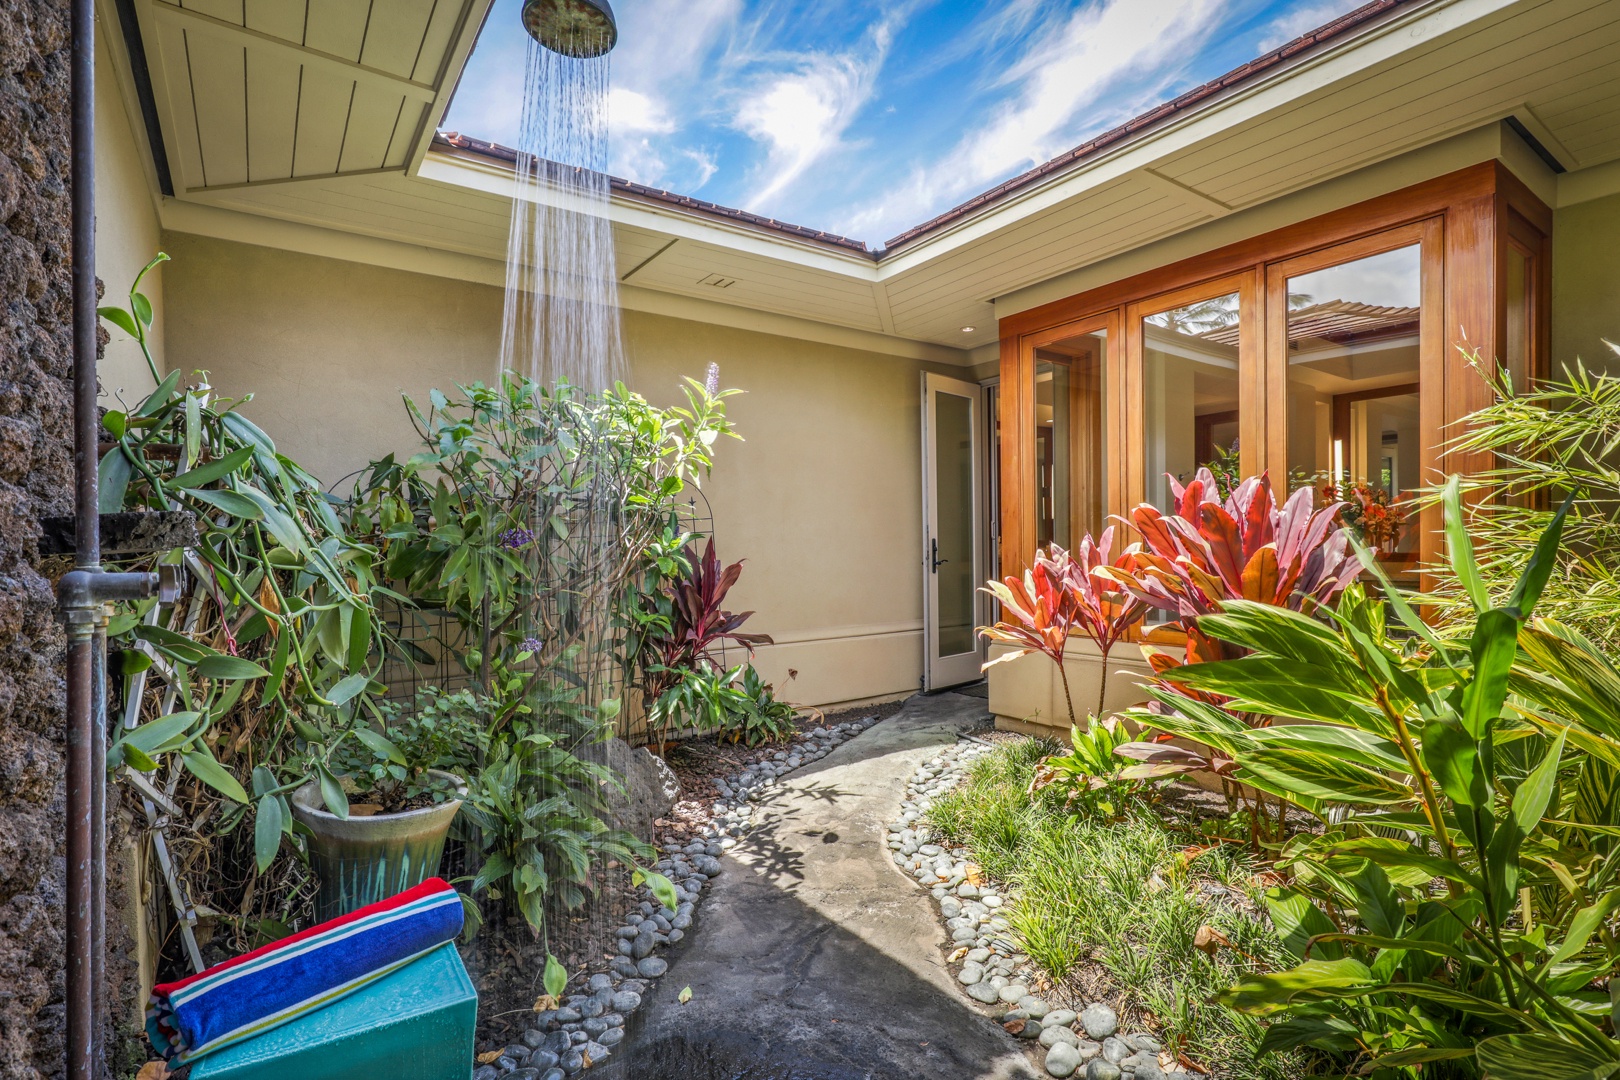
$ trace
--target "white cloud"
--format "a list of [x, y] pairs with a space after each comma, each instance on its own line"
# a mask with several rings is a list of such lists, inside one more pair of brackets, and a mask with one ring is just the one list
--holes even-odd
[[634, 134], [666, 134], [674, 131], [676, 126], [664, 101], [635, 90], [620, 86], [613, 86], [608, 95], [609, 128], [613, 133]]
[[609, 99], [610, 172], [642, 183], [692, 193], [708, 181], [715, 171], [714, 163], [680, 145], [683, 128], [706, 109], [715, 46], [743, 13], [744, 0], [632, 0], [615, 6], [620, 29], [619, 44], [612, 55], [612, 86]]
[[1353, 8], [1356, 0], [1334, 0], [1293, 10], [1281, 16], [1269, 24], [1263, 31], [1256, 50], [1257, 54], [1267, 53], [1309, 32], [1325, 25]]
[[999, 80], [1009, 89], [1000, 105], [949, 149], [874, 202], [856, 210], [839, 229], [853, 235], [906, 228], [938, 212], [943, 204], [983, 189], [986, 185], [1051, 158], [1161, 99], [1181, 68], [1181, 59], [1196, 56], [1201, 39], [1223, 15], [1232, 0], [1098, 0], [1055, 22], [1032, 23], [1023, 43], [1025, 56]]
[[874, 83], [886, 57], [892, 37], [888, 22], [875, 26], [860, 51], [841, 54], [813, 54], [797, 58], [790, 70], [769, 74], [750, 90], [736, 114], [735, 126], [769, 148], [761, 182], [745, 203], [750, 206], [763, 206], [804, 174], [814, 163], [842, 144], [843, 134], [872, 94]]
[[620, 30], [619, 42], [612, 55], [613, 83], [647, 93], [676, 84], [689, 84], [689, 77], [699, 73], [718, 38], [742, 16], [745, 0], [638, 0], [614, 5]]
[[700, 149], [684, 149], [681, 154], [691, 162], [694, 172], [695, 180], [683, 188], [683, 193], [694, 193], [711, 179], [718, 170], [718, 163], [712, 154]]

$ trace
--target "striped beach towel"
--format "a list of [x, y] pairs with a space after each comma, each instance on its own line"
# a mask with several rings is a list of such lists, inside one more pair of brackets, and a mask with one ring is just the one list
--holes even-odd
[[455, 938], [464, 924], [460, 896], [444, 881], [434, 877], [406, 891], [225, 962], [183, 980], [155, 986], [147, 1012], [147, 1030], [153, 1048], [167, 1060], [181, 1064], [299, 1018], [365, 986]]

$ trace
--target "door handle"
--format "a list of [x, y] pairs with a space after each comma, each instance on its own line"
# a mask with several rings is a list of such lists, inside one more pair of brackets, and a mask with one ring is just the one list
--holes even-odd
[[937, 537], [931, 541], [931, 572], [936, 573], [939, 567], [950, 561], [949, 559], [940, 559], [938, 556], [938, 546]]

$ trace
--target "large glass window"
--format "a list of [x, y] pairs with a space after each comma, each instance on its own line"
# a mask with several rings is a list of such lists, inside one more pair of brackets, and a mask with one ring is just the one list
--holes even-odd
[[1240, 478], [1238, 424], [1240, 401], [1239, 358], [1239, 293], [1233, 292], [1149, 315], [1143, 319], [1144, 453], [1145, 500], [1167, 511], [1173, 505], [1170, 477], [1185, 485], [1201, 467], [1209, 467], [1222, 484]]
[[1037, 540], [1042, 547], [1052, 543], [1071, 549], [1086, 534], [1096, 535], [1106, 526], [1107, 482], [1104, 465], [1108, 418], [1104, 373], [1107, 361], [1107, 334], [1103, 331], [1075, 335], [1037, 349], [1036, 408]]
[[1415, 244], [1287, 279], [1287, 459], [1289, 488], [1315, 487], [1323, 499], [1342, 499], [1349, 504], [1345, 515], [1364, 541], [1386, 556], [1415, 552], [1417, 530], [1406, 521], [1407, 511], [1400, 504], [1419, 488], [1424, 439], [1419, 408], [1421, 265], [1420, 246]]

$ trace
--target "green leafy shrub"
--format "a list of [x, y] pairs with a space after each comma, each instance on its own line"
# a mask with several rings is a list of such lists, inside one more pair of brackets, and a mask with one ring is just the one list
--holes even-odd
[[1123, 777], [1126, 761], [1115, 752], [1135, 738], [1118, 718], [1099, 719], [1092, 717], [1085, 728], [1076, 725], [1071, 728], [1071, 746], [1068, 752], [1049, 756], [1040, 763], [1031, 782], [1031, 793], [1048, 790], [1061, 797], [1066, 808], [1090, 814], [1116, 816], [1132, 800], [1140, 796], [1146, 782]]
[[[621, 694], [651, 627], [641, 615], [668, 575], [681, 572], [685, 540], [675, 507], [682, 490], [709, 470], [714, 442], [730, 430], [721, 393], [688, 379], [686, 408], [658, 409], [621, 385], [597, 394], [562, 383], [549, 388], [508, 371], [497, 385], [458, 386], [455, 397], [434, 390], [426, 410], [405, 399], [423, 448], [402, 463], [390, 456], [372, 464], [350, 500], [350, 521], [385, 554], [385, 570], [416, 603], [449, 612], [475, 647], [460, 654], [465, 668], [482, 684], [485, 721], [458, 830], [468, 837], [477, 865], [471, 888], [508, 905], [541, 933], [547, 903], [577, 909], [598, 886], [591, 866], [611, 859], [633, 867], [651, 851], [606, 822], [606, 793], [619, 785], [609, 770], [589, 760], [588, 747], [612, 737], [623, 708]], [[673, 897], [665, 880], [637, 869], [636, 874]]]
[[[1452, 447], [1459, 451], [1489, 455], [1495, 466], [1462, 479], [1467, 529], [1475, 542], [1475, 569], [1489, 596], [1504, 603], [1521, 575], [1522, 552], [1532, 549], [1567, 491], [1577, 493], [1566, 520], [1555, 572], [1550, 575], [1537, 606], [1539, 614], [1568, 626], [1612, 653], [1620, 649], [1620, 564], [1613, 556], [1620, 548], [1620, 459], [1614, 454], [1620, 434], [1620, 376], [1592, 371], [1578, 361], [1556, 377], [1517, 387], [1503, 374], [1492, 377], [1494, 402], [1460, 421]], [[1432, 568], [1438, 583], [1427, 597], [1442, 632], [1466, 635], [1474, 620], [1474, 600], [1447, 562]], [[1477, 370], [1495, 370], [1476, 357], [1471, 357]], [[1619, 354], [1620, 346], [1605, 343]]]
[[[535, 923], [548, 896], [575, 907], [594, 886], [590, 862], [617, 858], [632, 868], [646, 849], [604, 823], [603, 775], [576, 752], [611, 733], [622, 706], [595, 673], [633, 670], [641, 599], [675, 569], [669, 555], [684, 545], [675, 500], [710, 467], [714, 443], [730, 430], [721, 393], [689, 381], [686, 407], [658, 409], [620, 385], [598, 395], [506, 374], [497, 386], [460, 387], [454, 400], [435, 390], [425, 411], [406, 400], [424, 449], [407, 460], [374, 461], [349, 500], [337, 500], [238, 410], [248, 399], [220, 400], [203, 380], [184, 387], [180, 371], [160, 378], [146, 345], [153, 311], [136, 278], [127, 309], [103, 308], [102, 315], [139, 341], [158, 387], [142, 403], [105, 414], [110, 451], [100, 463], [103, 509], [192, 510], [200, 539], [187, 563], [200, 589], [173, 609], [150, 601], [120, 609], [110, 629], [114, 665], [143, 724], [119, 735], [109, 761], [128, 768], [165, 807], [179, 806], [172, 830], [198, 821], [182, 871], [194, 896], [216, 911], [242, 911], [242, 927], [286, 927], [297, 920], [307, 883], [295, 865], [303, 852], [286, 797], [309, 778], [317, 779], [329, 810], [348, 813], [344, 780], [389, 802], [427, 794], [422, 771], [447, 764], [470, 781], [465, 830], [480, 864], [478, 881]], [[376, 609], [379, 600], [449, 611], [472, 646], [456, 653], [482, 689], [478, 697], [445, 693], [400, 709], [382, 704], [384, 666], [428, 659], [389, 637]], [[162, 769], [196, 779], [165, 795], [139, 777]], [[633, 876], [672, 904], [669, 882], [636, 868]], [[238, 827], [253, 815], [251, 840]]]
[[[1296, 836], [1284, 853], [1295, 884], [1268, 897], [1272, 916], [1298, 966], [1242, 979], [1224, 995], [1227, 1003], [1258, 1016], [1291, 1013], [1268, 1031], [1266, 1049], [1307, 1045], [1337, 1054], [1357, 1070], [1400, 1076], [1562, 1080], [1620, 1072], [1605, 985], [1619, 960], [1612, 923], [1620, 898], [1615, 879], [1613, 769], [1620, 757], [1620, 673], [1594, 644], [1555, 622], [1530, 618], [1554, 568], [1569, 500], [1554, 514], [1510, 595], [1496, 605], [1478, 571], [1455, 478], [1444, 495], [1450, 569], [1474, 608], [1472, 632], [1456, 641], [1439, 638], [1386, 579], [1384, 602], [1370, 601], [1359, 586], [1344, 591], [1329, 625], [1266, 605], [1233, 601], [1199, 621], [1205, 634], [1252, 651], [1238, 660], [1188, 666], [1166, 676], [1181, 687], [1227, 696], [1226, 709], [1311, 722], [1258, 730], [1202, 730], [1218, 723], [1211, 714], [1171, 719], [1168, 731], [1224, 740], [1241, 779], [1324, 817], [1324, 833]], [[1565, 757], [1572, 745], [1588, 756]]]
[[565, 910], [580, 907], [595, 888], [591, 868], [605, 858], [616, 858], [631, 866], [651, 856], [651, 849], [628, 833], [612, 829], [605, 820], [605, 791], [622, 789], [621, 782], [607, 767], [579, 758], [551, 736], [518, 719], [507, 736], [491, 742], [488, 759], [471, 780], [462, 812], [483, 861], [470, 882], [474, 895], [486, 891], [521, 914], [538, 933], [545, 927], [545, 903], [554, 896]]
[[788, 739], [796, 729], [796, 708], [776, 698], [773, 689], [750, 664], [726, 669], [704, 665], [676, 670], [678, 676], [649, 707], [648, 726], [663, 738], [675, 730], [715, 733], [718, 738], [753, 746]]
[[[212, 894], [234, 888], [276, 906], [263, 917], [283, 924], [293, 918], [297, 888], [256, 887], [251, 879], [270, 873], [277, 854], [302, 855], [285, 795], [311, 777], [303, 745], [320, 727], [361, 725], [378, 718], [379, 672], [392, 647], [376, 615], [375, 598], [388, 593], [379, 581], [377, 548], [352, 536], [323, 487], [238, 410], [252, 398], [219, 398], [201, 373], [187, 386], [179, 370], [160, 377], [148, 346], [153, 310], [139, 283], [167, 255], [158, 255], [131, 285], [128, 308], [103, 307], [99, 314], [136, 338], [158, 387], [140, 403], [104, 413], [105, 440], [113, 444], [99, 463], [101, 512], [185, 510], [196, 516], [198, 541], [183, 560], [177, 552], [122, 561], [125, 569], [152, 569], [160, 558], [183, 561], [194, 589], [168, 608], [154, 599], [119, 606], [108, 628], [111, 671], [122, 675], [123, 709], [142, 723], [117, 733], [108, 764], [132, 771], [132, 784], [173, 777], [172, 768], [183, 767], [196, 784], [163, 783], [193, 820], [210, 822], [193, 847], [221, 847], [210, 876], [191, 880], [195, 897], [217, 911], [238, 911], [240, 896]], [[330, 773], [318, 774], [330, 804], [341, 789]], [[238, 832], [250, 815], [255, 822], [251, 845]]]
[[383, 703], [378, 724], [353, 726], [341, 733], [352, 737], [338, 742], [326, 762], [327, 768], [348, 778], [359, 793], [380, 806], [383, 812], [397, 812], [413, 801], [425, 799], [436, 803], [454, 797], [454, 788], [446, 781], [428, 775], [428, 770], [442, 770], [464, 778], [472, 771], [487, 740], [484, 728], [490, 705], [468, 690], [448, 694], [432, 686], [419, 692], [410, 704]]

